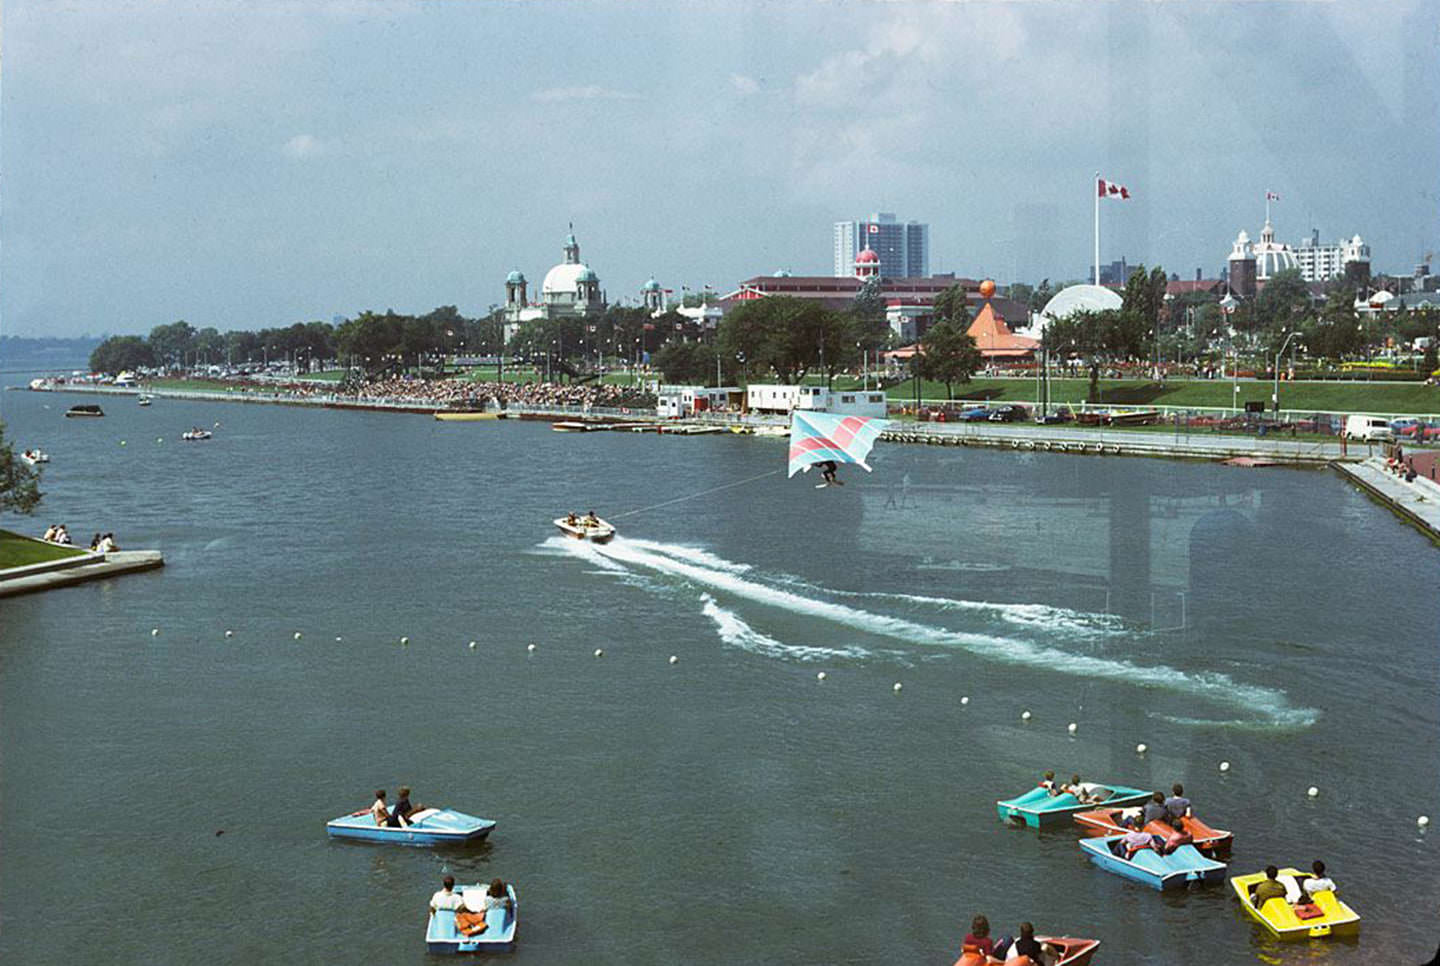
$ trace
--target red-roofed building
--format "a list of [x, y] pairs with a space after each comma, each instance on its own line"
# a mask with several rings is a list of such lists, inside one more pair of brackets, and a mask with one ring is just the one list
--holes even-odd
[[987, 301], [975, 318], [968, 330], [968, 334], [974, 339], [981, 354], [987, 361], [1000, 361], [1031, 358], [1040, 345], [1039, 340], [1013, 334], [1001, 314], [994, 309], [992, 302]]

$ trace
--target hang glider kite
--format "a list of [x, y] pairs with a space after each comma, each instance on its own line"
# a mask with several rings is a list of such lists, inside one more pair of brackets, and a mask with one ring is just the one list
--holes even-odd
[[793, 477], [798, 470], [808, 472], [812, 466], [820, 465], [827, 483], [839, 483], [834, 477], [835, 463], [850, 463], [859, 465], [868, 472], [872, 469], [865, 461], [879, 435], [889, 423], [887, 419], [850, 416], [820, 412], [793, 410], [790, 430], [789, 467], [788, 476]]

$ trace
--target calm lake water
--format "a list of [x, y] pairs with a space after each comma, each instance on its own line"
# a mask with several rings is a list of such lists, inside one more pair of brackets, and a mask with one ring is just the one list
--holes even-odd
[[[441, 878], [513, 880], [521, 900], [518, 963], [952, 963], [971, 917], [1102, 939], [1097, 964], [1422, 962], [1440, 941], [1437, 837], [1417, 832], [1417, 815], [1440, 816], [1439, 552], [1330, 472], [1232, 469], [1213, 465], [879, 444], [871, 475], [846, 467], [844, 489], [785, 479], [783, 440], [551, 432], [545, 423], [440, 424], [427, 417], [169, 401], [104, 400], [105, 420], [62, 419], [78, 396], [6, 392], [0, 403], [11, 441], [51, 452], [41, 513], [2, 525], [36, 532], [63, 521], [77, 538], [112, 529], [123, 547], [162, 549], [166, 569], [0, 603], [0, 960], [17, 963], [424, 963], [425, 904]], [[1001, 825], [993, 801], [1025, 790], [1044, 769], [1148, 788], [1183, 780], [1201, 818], [1237, 833], [1232, 872], [1323, 859], [1365, 921], [1358, 944], [1277, 946], [1244, 919], [1228, 887], [1161, 895], [1090, 866], [1069, 828], [1042, 834]], [[458, 853], [331, 843], [323, 822], [405, 782], [419, 802], [446, 804], [499, 821], [489, 843]], [[599, 549], [554, 537], [553, 516], [593, 508], [621, 526], [621, 537]], [[181, 430], [218, 423], [212, 442], [180, 443]]]

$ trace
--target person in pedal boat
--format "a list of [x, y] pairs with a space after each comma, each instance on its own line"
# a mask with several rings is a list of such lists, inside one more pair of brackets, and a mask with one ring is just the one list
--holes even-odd
[[443, 888], [435, 892], [430, 900], [429, 907], [432, 913], [438, 910], [459, 910], [465, 907], [462, 895], [454, 891], [455, 882], [453, 876], [446, 875], [442, 881]]
[[389, 817], [389, 810], [385, 800], [386, 798], [386, 790], [380, 789], [375, 791], [376, 799], [370, 808], [370, 812], [377, 826], [387, 826]]

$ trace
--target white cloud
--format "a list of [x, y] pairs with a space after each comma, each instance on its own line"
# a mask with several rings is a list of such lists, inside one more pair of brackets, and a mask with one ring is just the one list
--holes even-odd
[[531, 95], [533, 100], [544, 102], [555, 102], [577, 100], [594, 100], [598, 99], [615, 100], [639, 100], [640, 94], [604, 88], [597, 85], [587, 85], [567, 88], [553, 88], [537, 91]]
[[328, 145], [311, 134], [303, 133], [290, 138], [281, 149], [282, 153], [293, 160], [306, 160], [320, 155], [328, 151]]
[[751, 77], [739, 74], [732, 74], [730, 77], [730, 82], [734, 90], [743, 95], [749, 95], [757, 93], [760, 89], [760, 83], [755, 79]]

